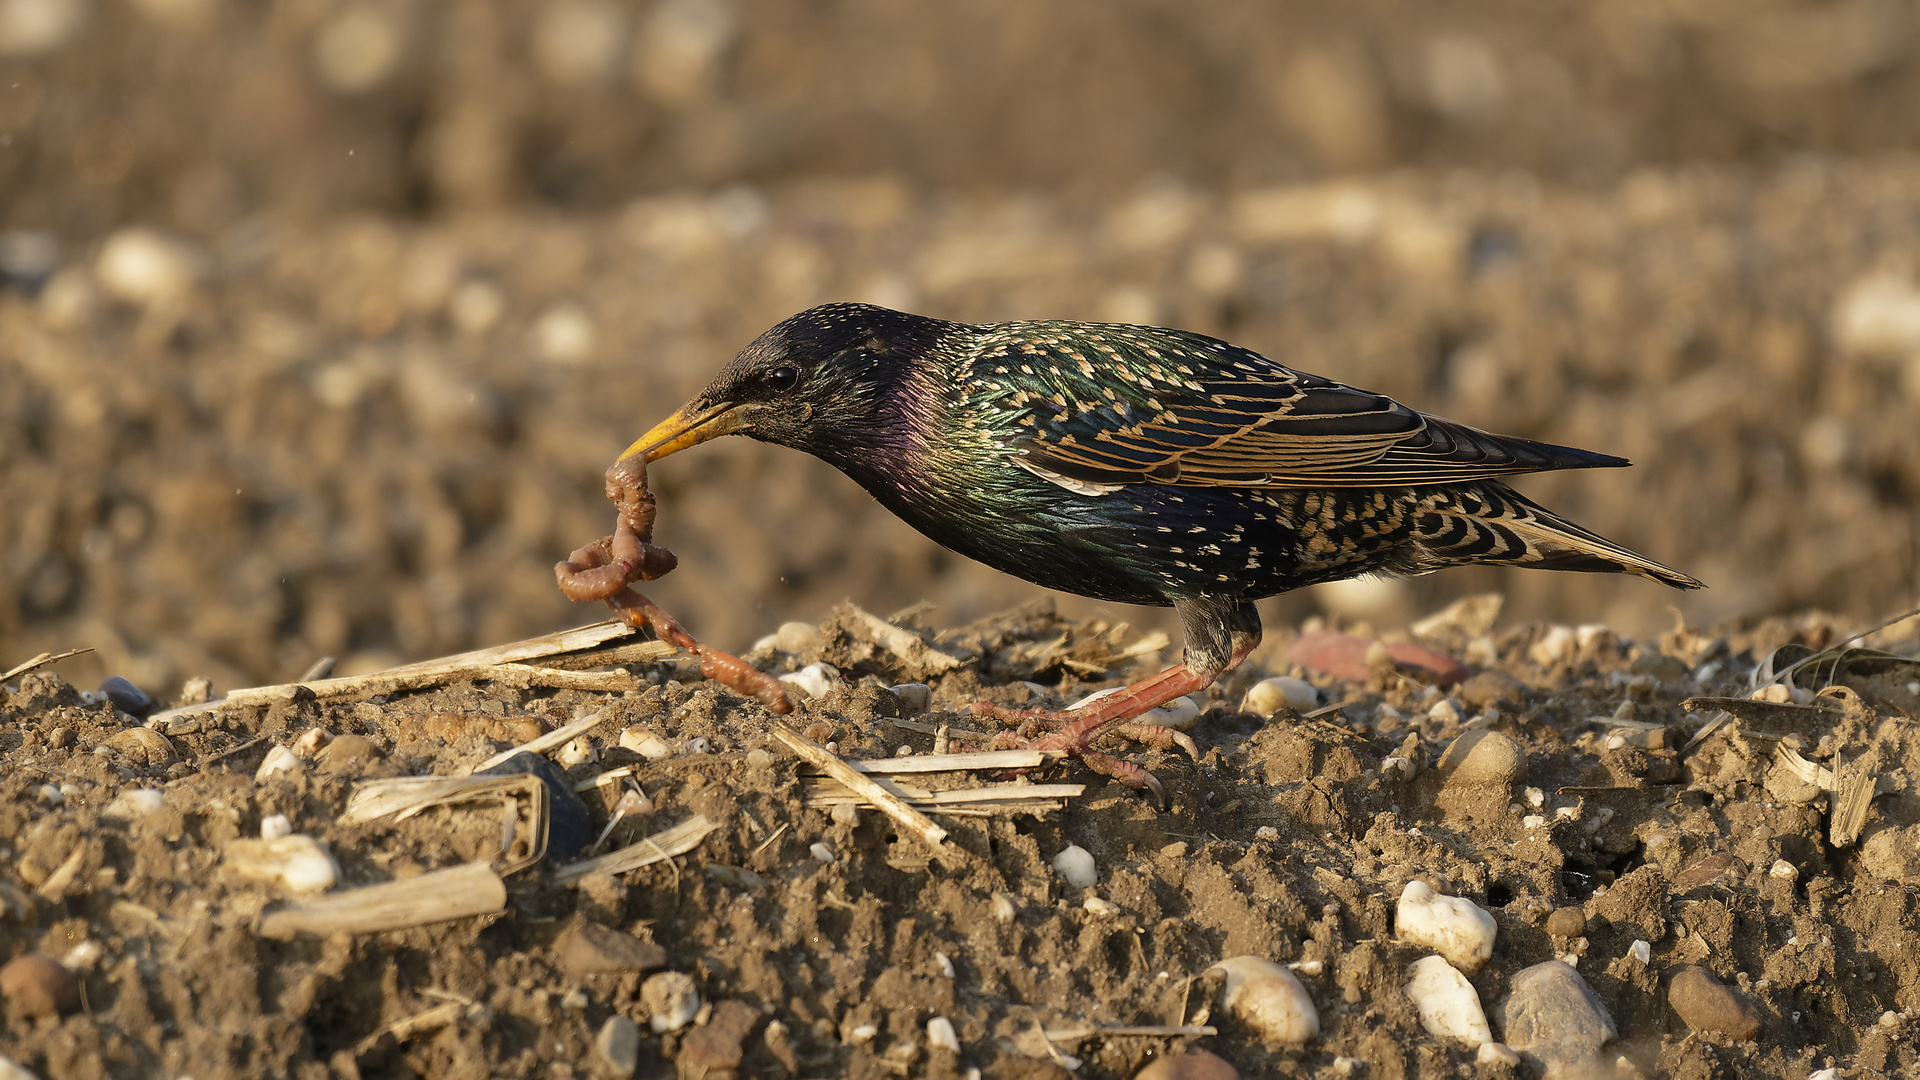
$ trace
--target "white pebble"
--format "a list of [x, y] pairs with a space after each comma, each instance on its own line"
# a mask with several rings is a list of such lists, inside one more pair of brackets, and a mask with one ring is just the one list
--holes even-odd
[[658, 735], [636, 724], [623, 730], [618, 741], [619, 747], [639, 754], [647, 759], [657, 761], [672, 756], [673, 752], [672, 747]]
[[1201, 706], [1189, 696], [1174, 699], [1158, 707], [1148, 710], [1137, 718], [1136, 722], [1144, 725], [1163, 727], [1183, 731], [1192, 727], [1202, 712]]
[[1545, 793], [1541, 788], [1531, 786], [1524, 789], [1524, 796], [1528, 804], [1535, 809], [1543, 808], [1545, 801]]
[[1435, 1037], [1454, 1039], [1476, 1048], [1491, 1041], [1491, 1032], [1476, 991], [1466, 977], [1440, 956], [1427, 956], [1411, 965], [1405, 991], [1418, 1010], [1423, 1028]]
[[1254, 1030], [1269, 1044], [1301, 1046], [1319, 1035], [1319, 1023], [1316, 1009], [1304, 988], [1286, 967], [1264, 958], [1244, 955], [1217, 962], [1208, 972], [1219, 971], [1226, 975], [1223, 993], [1223, 1004], [1241, 1023]]
[[796, 672], [779, 676], [780, 681], [811, 698], [823, 698], [831, 691], [838, 674], [831, 666], [823, 664], [810, 664]]
[[1517, 1067], [1521, 1062], [1520, 1056], [1502, 1042], [1486, 1042], [1481, 1044], [1476, 1055], [1476, 1063], [1486, 1066], [1496, 1066]]
[[298, 755], [292, 750], [284, 746], [276, 745], [269, 750], [261, 764], [256, 771], [254, 779], [256, 783], [263, 783], [275, 775], [292, 771], [301, 767], [303, 763]]
[[1457, 706], [1450, 699], [1441, 699], [1433, 704], [1428, 711], [1428, 718], [1436, 724], [1446, 725], [1459, 723], [1461, 719], [1461, 714]]
[[1529, 647], [1529, 656], [1537, 666], [1548, 668], [1570, 662], [1578, 652], [1578, 641], [1574, 629], [1563, 625], [1556, 625]]
[[293, 745], [293, 752], [303, 759], [312, 760], [335, 738], [328, 729], [315, 727], [303, 732]]
[[569, 768], [598, 761], [598, 754], [591, 741], [584, 737], [578, 737], [564, 744], [555, 756], [560, 767]]
[[294, 834], [270, 840], [236, 840], [229, 843], [223, 854], [223, 866], [250, 880], [279, 885], [296, 894], [323, 892], [338, 882], [339, 870], [332, 857], [319, 841], [305, 834]]
[[1627, 955], [1636, 962], [1643, 966], [1647, 965], [1650, 961], [1650, 944], [1644, 940], [1636, 939], [1631, 943]]
[[853, 802], [835, 803], [830, 812], [830, 818], [835, 824], [850, 827], [858, 826], [859, 820], [859, 809]]
[[870, 1041], [877, 1035], [878, 1029], [877, 1025], [870, 1023], [858, 1025], [849, 1030], [846, 1037], [846, 1041], [851, 1044], [863, 1044]]
[[1399, 899], [1396, 912], [1396, 932], [1401, 940], [1433, 949], [1466, 973], [1476, 971], [1491, 957], [1497, 926], [1490, 914], [1466, 899], [1439, 894], [1426, 884], [1416, 879], [1407, 883]]
[[1248, 689], [1240, 705], [1240, 711], [1270, 717], [1283, 708], [1299, 712], [1311, 711], [1323, 704], [1324, 699], [1319, 690], [1303, 679], [1286, 676], [1263, 679]]
[[1083, 901], [1083, 908], [1091, 914], [1104, 918], [1118, 917], [1124, 911], [1118, 905], [1097, 896], [1090, 896]]
[[684, 973], [670, 971], [658, 973], [647, 978], [641, 987], [642, 1004], [649, 1014], [649, 1024], [655, 1033], [679, 1030], [692, 1021], [700, 1008], [700, 997], [692, 978]]
[[190, 289], [197, 269], [195, 258], [182, 244], [151, 229], [135, 226], [116, 231], [104, 244], [94, 266], [95, 277], [102, 291], [115, 299], [145, 307], [159, 307], [173, 304], [183, 299]]
[[959, 1053], [960, 1046], [955, 1029], [951, 1021], [943, 1016], [937, 1016], [928, 1021], [926, 1029], [929, 1043], [933, 1048], [946, 1050], [953, 1053]]
[[1398, 775], [1404, 779], [1410, 779], [1417, 775], [1419, 771], [1417, 764], [1408, 757], [1395, 755], [1383, 759], [1381, 766], [1381, 772], [1385, 775]]
[[1796, 879], [1798, 875], [1797, 867], [1783, 859], [1774, 862], [1768, 871], [1771, 877], [1790, 881]]
[[1299, 974], [1309, 977], [1317, 977], [1323, 973], [1325, 965], [1323, 960], [1316, 959], [1299, 961], [1291, 962], [1286, 967]]
[[261, 839], [269, 841], [275, 840], [291, 835], [293, 831], [291, 822], [288, 816], [284, 814], [274, 814], [262, 818], [260, 829]]
[[1052, 865], [1069, 886], [1076, 888], [1092, 887], [1097, 881], [1097, 873], [1094, 859], [1090, 852], [1076, 845], [1069, 845], [1055, 856]]
[[902, 683], [889, 687], [890, 691], [900, 703], [903, 710], [909, 715], [916, 715], [926, 712], [931, 706], [932, 692], [929, 685], [922, 683]]
[[59, 805], [66, 800], [66, 795], [57, 787], [51, 783], [41, 785], [36, 791], [37, 797], [50, 805]]
[[951, 958], [943, 952], [935, 951], [934, 956], [942, 976], [948, 979], [956, 978], [956, 970]]
[[1018, 908], [1013, 898], [1007, 893], [997, 890], [992, 896], [990, 903], [992, 913], [997, 922], [1004, 924], [1010, 924], [1017, 918]]
[[810, 845], [809, 851], [813, 858], [823, 863], [830, 864], [836, 861], [836, 854], [831, 846], [821, 840]]
[[1530, 831], [1536, 830], [1544, 826], [1548, 820], [1544, 817], [1537, 814], [1530, 814], [1522, 818], [1522, 827]]
[[1261, 841], [1271, 841], [1278, 840], [1280, 836], [1279, 830], [1275, 827], [1270, 825], [1264, 825], [1257, 828], [1255, 832], [1255, 839]]
[[751, 769], [764, 770], [771, 767], [773, 759], [771, 754], [765, 748], [755, 748], [746, 754], [746, 763]]
[[[98, 963], [104, 954], [104, 947], [98, 942], [90, 939], [81, 941], [70, 949], [63, 957], [60, 962], [64, 967], [77, 972], [91, 971]], [[0, 1072], [0, 1080], [4, 1079], [4, 1074]]]
[[122, 792], [101, 811], [104, 818], [135, 819], [147, 816], [164, 808], [166, 799], [160, 790], [152, 788], [138, 788]]

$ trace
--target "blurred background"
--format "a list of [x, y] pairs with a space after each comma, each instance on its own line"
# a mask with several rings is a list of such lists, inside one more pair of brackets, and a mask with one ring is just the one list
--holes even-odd
[[[1163, 323], [1207, 332], [1470, 424], [1629, 456], [1635, 469], [1522, 479], [1517, 486], [1586, 525], [1708, 581], [1710, 591], [1682, 596], [1637, 579], [1466, 569], [1398, 585], [1316, 589], [1267, 602], [1273, 621], [1324, 611], [1390, 626], [1470, 591], [1506, 591], [1509, 618], [1609, 623], [1626, 633], [1817, 607], [1866, 620], [1914, 605], [1920, 577], [1920, 7], [1912, 0], [1220, 1], [554, 0], [0, 0], [0, 668], [43, 649], [95, 646], [99, 665], [164, 696], [198, 673], [224, 687], [293, 678], [324, 654], [360, 671], [598, 620], [558, 596], [550, 564], [612, 526], [601, 470], [766, 326], [817, 302], [855, 298], [971, 322], [1053, 317]], [[926, 599], [943, 627], [1040, 594], [937, 549], [813, 459], [736, 438], [658, 466], [659, 539], [682, 565], [648, 592], [702, 635], [732, 649], [848, 597], [881, 614]]]

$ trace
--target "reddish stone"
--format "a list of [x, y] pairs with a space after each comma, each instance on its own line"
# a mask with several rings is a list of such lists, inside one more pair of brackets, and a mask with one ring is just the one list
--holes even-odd
[[1378, 643], [1396, 667], [1420, 681], [1448, 688], [1466, 679], [1469, 673], [1465, 665], [1453, 657], [1407, 642], [1381, 643], [1371, 639], [1330, 631], [1313, 631], [1301, 635], [1289, 652], [1290, 659], [1306, 669], [1349, 681], [1364, 682], [1373, 674], [1367, 659], [1370, 652]]

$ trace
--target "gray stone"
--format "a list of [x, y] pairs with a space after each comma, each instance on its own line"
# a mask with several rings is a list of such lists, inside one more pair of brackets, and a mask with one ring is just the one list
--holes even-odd
[[1602, 1002], [1573, 967], [1557, 960], [1533, 965], [1515, 974], [1510, 981], [1511, 990], [1501, 1009], [1504, 1042], [1541, 1069], [1548, 1079], [1576, 1080], [1599, 1073], [1603, 1065], [1600, 1048], [1618, 1034]]
[[611, 1077], [632, 1077], [637, 1067], [641, 1037], [640, 1029], [634, 1021], [622, 1015], [616, 1015], [609, 1018], [600, 1029], [594, 1043], [594, 1064], [596, 1071]]

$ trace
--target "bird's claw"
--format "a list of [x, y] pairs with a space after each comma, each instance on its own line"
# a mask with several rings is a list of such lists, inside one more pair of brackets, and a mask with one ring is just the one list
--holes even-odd
[[[972, 714], [992, 718], [1014, 726], [998, 735], [989, 743], [989, 749], [1059, 750], [1079, 759], [1094, 771], [1121, 781], [1129, 786], [1151, 792], [1162, 811], [1168, 807], [1164, 788], [1151, 772], [1132, 762], [1092, 749], [1092, 738], [1109, 731], [1161, 750], [1177, 744], [1198, 760], [1197, 746], [1184, 733], [1156, 725], [1125, 724], [1073, 734], [1064, 731], [1080, 719], [1071, 712], [1061, 713], [1017, 709], [980, 701], [971, 707]], [[1054, 732], [1041, 738], [1039, 731]]]

